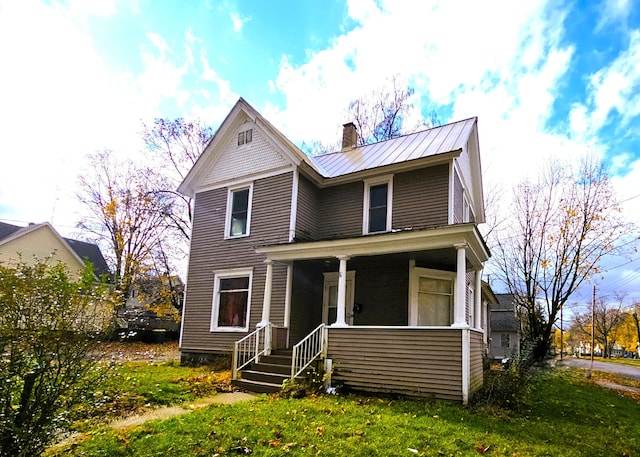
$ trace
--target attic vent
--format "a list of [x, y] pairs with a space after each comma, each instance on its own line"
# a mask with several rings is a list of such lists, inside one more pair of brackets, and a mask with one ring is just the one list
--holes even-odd
[[355, 125], [352, 121], [343, 125], [342, 151], [351, 150], [357, 146], [357, 130]]
[[238, 146], [240, 146], [244, 144], [249, 143], [252, 141], [252, 129], [248, 129], [248, 130], [238, 133]]

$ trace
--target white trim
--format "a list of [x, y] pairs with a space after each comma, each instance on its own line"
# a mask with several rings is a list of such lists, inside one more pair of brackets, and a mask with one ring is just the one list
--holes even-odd
[[289, 242], [293, 241], [295, 237], [297, 218], [298, 191], [299, 185], [299, 173], [297, 169], [293, 169], [293, 174], [292, 188], [291, 209], [290, 217], [289, 236]]
[[469, 400], [470, 376], [470, 328], [462, 328], [462, 350], [461, 359], [462, 367], [461, 365], [462, 377], [462, 401], [463, 405], [467, 405]]
[[448, 225], [454, 224], [454, 212], [455, 206], [454, 202], [455, 190], [455, 177], [454, 173], [455, 173], [454, 161], [452, 160], [449, 165], [448, 200]]
[[[214, 271], [214, 286], [210, 327], [210, 332], [247, 332], [249, 328], [252, 287], [253, 268], [233, 268], [235, 269], [221, 270]], [[220, 279], [235, 278], [238, 277], [248, 277], [249, 279], [247, 302], [247, 307], [245, 325], [244, 327], [221, 327], [217, 325], [219, 309], [219, 295]]]
[[256, 247], [256, 253], [265, 255], [275, 261], [322, 259], [344, 255], [352, 257], [378, 255], [445, 248], [453, 248], [455, 244], [466, 243], [468, 259], [473, 267], [481, 267], [483, 262], [489, 258], [489, 253], [476, 226], [472, 224], [456, 224], [433, 229], [417, 230], [411, 230], [345, 239], [292, 243]]
[[455, 273], [446, 271], [419, 267], [415, 267], [415, 260], [412, 267], [410, 263], [409, 290], [409, 326], [421, 328], [427, 327], [432, 328], [436, 327], [441, 328], [446, 326], [417, 326], [418, 310], [418, 297], [419, 277], [425, 277], [451, 281], [452, 289], [450, 304], [450, 323], [453, 322], [455, 302], [455, 297], [456, 277]]
[[[250, 235], [250, 227], [252, 207], [253, 186], [253, 182], [245, 182], [244, 184], [231, 187], [228, 188], [227, 197], [227, 202], [225, 224], [225, 228], [224, 239], [232, 239], [246, 237]], [[245, 190], [249, 189], [248, 196], [247, 209], [246, 232], [239, 235], [231, 235], [230, 231], [231, 229], [231, 218], [233, 198], [233, 193], [239, 191]]]
[[[363, 215], [363, 235], [377, 233], [382, 233], [391, 231], [392, 227], [392, 212], [393, 190], [393, 174], [389, 175], [366, 179], [364, 181]], [[369, 232], [369, 218], [370, 196], [370, 187], [387, 183], [387, 203], [386, 226], [384, 231], [374, 232]]]
[[408, 309], [408, 319], [407, 323], [409, 326], [413, 322], [417, 322], [417, 303], [414, 308], [413, 299], [413, 292], [416, 287], [416, 279], [414, 276], [413, 271], [415, 268], [415, 260], [411, 259], [409, 262], [409, 272], [408, 276], [409, 280], [408, 285], [408, 295], [407, 299]]

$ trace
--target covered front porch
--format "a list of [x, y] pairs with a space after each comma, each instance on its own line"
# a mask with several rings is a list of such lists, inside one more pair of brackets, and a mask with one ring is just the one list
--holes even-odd
[[[390, 233], [340, 240], [309, 242], [260, 247], [255, 250], [266, 256], [267, 271], [261, 325], [270, 327], [270, 348], [284, 346], [325, 358], [332, 371], [332, 382], [356, 390], [394, 393], [442, 398], [466, 402], [471, 394], [482, 385], [482, 358], [486, 341], [481, 295], [482, 264], [488, 257], [488, 252], [475, 226], [470, 223], [427, 230]], [[283, 328], [272, 326], [270, 317], [273, 265], [277, 262], [287, 263], [287, 298]], [[323, 337], [314, 339], [323, 347], [309, 348], [308, 337], [321, 326]]]

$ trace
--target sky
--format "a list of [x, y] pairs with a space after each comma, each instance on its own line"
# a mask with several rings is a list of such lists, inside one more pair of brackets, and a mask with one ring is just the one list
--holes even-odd
[[[610, 167], [613, 184], [631, 222], [640, 222], [640, 2], [632, 0], [467, 1], [337, 0], [227, 0], [223, 1], [87, 0], [0, 0], [0, 221], [18, 224], [49, 221], [65, 236], [82, 236], [75, 227], [83, 212], [75, 196], [78, 175], [86, 168], [88, 155], [107, 148], [126, 157], [144, 158], [140, 124], [158, 117], [198, 119], [216, 128], [240, 96], [244, 98], [294, 142], [337, 142], [350, 100], [372, 93], [395, 75], [414, 89], [412, 118], [419, 119], [435, 111], [442, 124], [478, 115], [481, 153], [485, 188], [509, 189], [521, 178], [535, 175], [545, 161], [556, 156], [570, 161], [589, 151], [599, 154]], [[604, 293], [623, 289], [640, 298], [640, 254], [608, 260], [608, 270], [599, 278], [598, 287]]]

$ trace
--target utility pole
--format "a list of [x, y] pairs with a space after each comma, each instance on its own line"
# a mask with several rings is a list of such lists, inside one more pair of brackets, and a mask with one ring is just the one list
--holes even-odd
[[594, 369], [593, 368], [594, 355], [595, 343], [595, 308], [596, 292], [596, 288], [595, 283], [593, 287], [592, 300], [592, 314], [591, 343], [591, 365], [590, 370]]
[[563, 306], [561, 306], [560, 309], [560, 358], [562, 361], [563, 357]]

